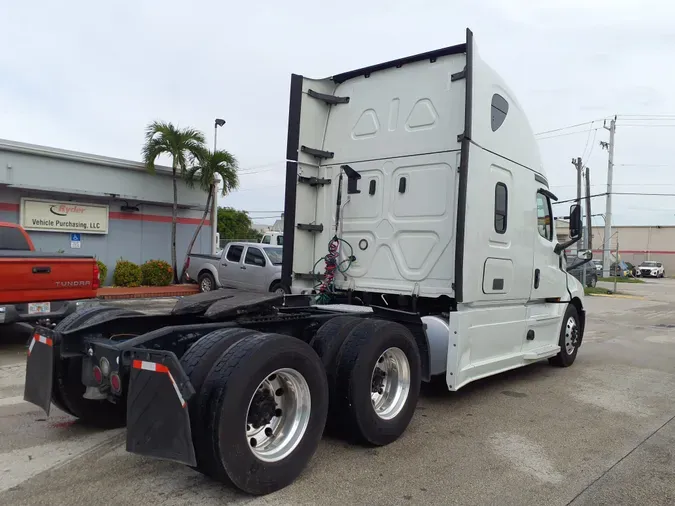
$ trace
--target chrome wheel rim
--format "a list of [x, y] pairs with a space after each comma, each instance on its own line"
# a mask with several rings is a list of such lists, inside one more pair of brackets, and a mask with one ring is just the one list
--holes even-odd
[[298, 371], [288, 368], [284, 368], [275, 371], [267, 376], [259, 385], [250, 400], [246, 420], [246, 436], [250, 450], [259, 459], [266, 462], [277, 462], [289, 456], [300, 442], [309, 424], [311, 409], [311, 395], [308, 383]]
[[202, 279], [201, 284], [201, 288], [202, 292], [206, 292], [211, 291], [212, 287], [212, 284], [210, 278], [206, 277]]
[[274, 293], [279, 294], [285, 294], [285, 290], [281, 287], [280, 287], [276, 289]]
[[578, 326], [575, 317], [569, 317], [566, 323], [565, 332], [565, 347], [567, 355], [572, 355], [574, 352], [577, 345], [578, 339]]
[[406, 355], [400, 348], [392, 347], [384, 351], [378, 359], [371, 375], [371, 402], [375, 412], [380, 419], [389, 420], [395, 418], [404, 408], [410, 391], [411, 379], [411, 371], [409, 362]]

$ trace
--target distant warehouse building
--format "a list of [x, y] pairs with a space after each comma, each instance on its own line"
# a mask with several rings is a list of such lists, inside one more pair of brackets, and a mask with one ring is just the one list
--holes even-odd
[[[142, 163], [4, 140], [0, 140], [0, 221], [19, 223], [28, 231], [37, 249], [42, 251], [94, 255], [109, 267], [108, 282], [112, 280], [112, 272], [116, 261], [121, 258], [140, 264], [150, 259], [161, 259], [171, 262], [171, 230], [173, 197], [171, 168], [156, 166], [156, 174], [149, 174]], [[179, 266], [185, 257], [188, 244], [200, 221], [206, 200], [206, 194], [198, 188], [191, 189], [182, 181], [178, 182], [178, 198], [177, 251]], [[207, 219], [194, 247], [195, 253], [211, 253], [211, 222]]]
[[[656, 225], [648, 226], [625, 226], [620, 225], [612, 227], [612, 233], [610, 245], [613, 258], [616, 258], [617, 244], [621, 260], [637, 265], [647, 260], [660, 262], [664, 264], [666, 275], [670, 276], [675, 275], [675, 226]], [[604, 226], [592, 226], [592, 243], [594, 259], [602, 260], [602, 251], [604, 239]], [[568, 223], [563, 220], [557, 220], [556, 227], [559, 242], [565, 241], [569, 233]]]

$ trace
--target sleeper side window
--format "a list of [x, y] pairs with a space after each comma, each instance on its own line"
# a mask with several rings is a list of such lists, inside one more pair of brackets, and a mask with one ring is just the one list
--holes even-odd
[[537, 193], [537, 226], [539, 234], [544, 238], [550, 241], [553, 239], [553, 228], [551, 207], [549, 198], [545, 195], [541, 193]]
[[500, 182], [495, 185], [495, 200], [494, 207], [495, 205], [494, 218], [494, 228], [497, 233], [502, 234], [506, 233], [507, 227], [508, 197], [508, 191], [506, 185]]
[[509, 106], [508, 102], [499, 94], [494, 94], [492, 98], [491, 105], [491, 128], [493, 132], [500, 128], [503, 123], [504, 122], [508, 112]]

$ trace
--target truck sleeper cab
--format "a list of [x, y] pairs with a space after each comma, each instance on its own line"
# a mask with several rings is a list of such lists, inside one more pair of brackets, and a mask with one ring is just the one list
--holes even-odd
[[583, 290], [578, 281], [566, 273], [561, 253], [579, 238], [579, 207], [570, 210], [570, 241], [557, 245], [549, 189], [533, 136], [519, 104], [501, 81], [479, 58], [469, 30], [466, 43], [318, 80], [292, 75], [289, 112], [282, 283], [292, 294], [261, 294], [225, 289], [183, 298], [169, 315], [146, 315], [109, 307], [90, 308], [73, 314], [53, 329], [38, 328], [30, 345], [24, 397], [49, 413], [51, 403], [92, 425], [127, 425], [127, 451], [183, 463], [251, 494], [268, 494], [293, 482], [315, 452], [325, 428], [352, 441], [381, 446], [394, 442], [406, 429], [414, 413], [421, 382], [440, 376], [451, 391], [479, 378], [545, 359], [558, 366], [572, 365], [582, 341], [584, 327]]

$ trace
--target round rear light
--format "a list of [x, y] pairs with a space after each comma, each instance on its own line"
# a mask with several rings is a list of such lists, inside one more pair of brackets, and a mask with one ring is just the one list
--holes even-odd
[[93, 366], [93, 375], [96, 382], [100, 384], [102, 382], [103, 376], [101, 369], [97, 366]]
[[113, 373], [110, 378], [111, 388], [114, 393], [119, 393], [121, 390], [121, 380], [118, 374], [114, 373]]

